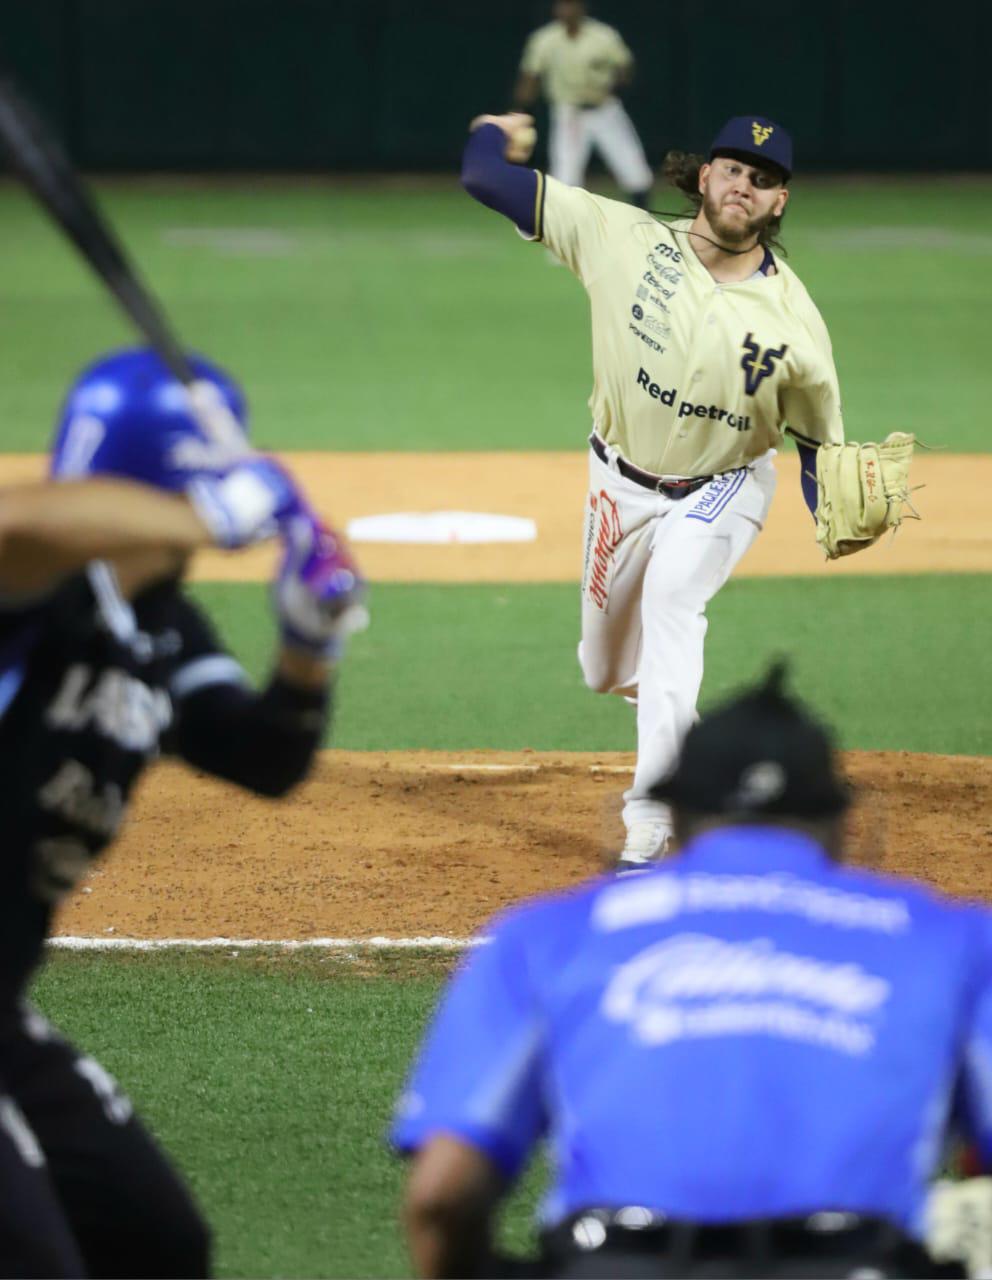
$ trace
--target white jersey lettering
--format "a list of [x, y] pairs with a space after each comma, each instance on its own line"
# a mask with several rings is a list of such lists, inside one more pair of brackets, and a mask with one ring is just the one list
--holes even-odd
[[154, 690], [122, 670], [111, 668], [102, 672], [93, 684], [93, 671], [85, 664], [75, 664], [67, 670], [61, 689], [45, 714], [46, 723], [52, 727], [77, 731], [90, 725], [128, 750], [146, 752], [156, 748], [161, 733], [171, 721], [171, 705], [167, 695], [161, 690]]

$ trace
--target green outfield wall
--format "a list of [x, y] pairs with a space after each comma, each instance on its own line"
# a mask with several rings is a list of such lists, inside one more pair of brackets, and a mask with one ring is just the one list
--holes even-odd
[[[467, 120], [479, 111], [505, 109], [524, 37], [549, 16], [545, 0], [503, 0], [489, 4], [450, 0], [6, 0], [0, 7], [0, 38], [6, 59], [63, 130], [76, 161], [98, 169], [450, 169], [457, 161]], [[670, 146], [702, 148], [726, 116], [752, 110], [779, 119], [794, 131], [800, 164], [806, 170], [981, 170], [992, 164], [992, 121], [982, 60], [992, 41], [992, 6], [979, 0], [960, 0], [950, 17], [911, 21], [899, 0], [769, 0], [758, 9], [728, 0], [605, 0], [593, 6], [594, 15], [618, 26], [638, 56], [640, 73], [627, 101], [654, 164]]]

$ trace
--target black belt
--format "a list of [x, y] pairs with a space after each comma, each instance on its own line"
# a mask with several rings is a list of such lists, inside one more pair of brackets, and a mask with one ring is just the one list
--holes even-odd
[[[675, 480], [667, 480], [634, 466], [619, 455], [615, 455], [616, 469], [622, 476], [643, 487], [676, 500], [683, 498], [694, 492], [713, 479], [712, 475]], [[593, 433], [588, 440], [592, 450], [601, 461], [610, 465], [607, 447], [597, 434]]]
[[712, 1224], [672, 1219], [644, 1208], [632, 1207], [616, 1210], [596, 1208], [579, 1211], [541, 1234], [542, 1250], [546, 1265], [573, 1256], [607, 1250], [675, 1259], [686, 1266], [708, 1258], [748, 1259], [759, 1262], [795, 1256], [887, 1258], [898, 1258], [905, 1268], [898, 1275], [932, 1276], [965, 1274], [956, 1265], [946, 1270], [937, 1266], [923, 1248], [893, 1223], [883, 1218], [845, 1212], [823, 1212], [795, 1218], [751, 1219], [733, 1223]]

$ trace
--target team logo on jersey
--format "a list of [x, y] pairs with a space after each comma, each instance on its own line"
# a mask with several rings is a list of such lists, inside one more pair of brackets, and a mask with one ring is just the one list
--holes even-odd
[[74, 759], [67, 759], [37, 794], [40, 807], [58, 815], [73, 826], [80, 827], [102, 839], [109, 840], [114, 836], [124, 816], [125, 797], [118, 783], [110, 782], [101, 785], [86, 766]]
[[115, 742], [125, 750], [149, 755], [157, 748], [160, 736], [172, 720], [172, 705], [165, 691], [148, 685], [123, 670], [110, 668], [100, 671], [78, 662], [67, 669], [58, 693], [45, 712], [45, 723], [54, 728], [74, 733], [90, 730]]
[[756, 394], [763, 379], [774, 372], [775, 361], [782, 359], [788, 350], [787, 343], [778, 348], [767, 348], [763, 352], [758, 343], [754, 341], [752, 333], [748, 333], [743, 342], [744, 353], [740, 363], [745, 375], [745, 389], [747, 395], [752, 396]]
[[762, 126], [756, 122], [752, 122], [752, 133], [755, 145], [759, 147], [765, 143], [774, 131], [774, 126]]

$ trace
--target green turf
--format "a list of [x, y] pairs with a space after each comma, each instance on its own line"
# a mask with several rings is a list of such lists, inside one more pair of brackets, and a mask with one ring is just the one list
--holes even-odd
[[55, 1022], [117, 1075], [190, 1181], [218, 1235], [218, 1271], [223, 1275], [392, 1275], [404, 1268], [392, 1215], [376, 1214], [372, 1207], [395, 1205], [400, 1173], [381, 1148], [389, 1110], [436, 984], [428, 979], [372, 979], [322, 971], [320, 962], [244, 957], [230, 961], [192, 954], [182, 957], [55, 957], [38, 985], [38, 1001]]
[[[586, 691], [577, 666], [578, 592], [572, 585], [498, 586], [378, 585], [372, 593], [372, 629], [355, 639], [340, 679], [335, 745], [351, 749], [432, 748], [436, 749], [521, 748], [579, 750], [634, 749], [633, 711], [619, 699]], [[757, 674], [773, 654], [791, 654], [797, 688], [837, 727], [844, 747], [992, 755], [992, 729], [979, 691], [992, 687], [992, 595], [982, 574], [881, 578], [744, 580], [731, 582], [711, 604], [703, 704]], [[245, 584], [208, 584], [195, 589], [219, 621], [226, 637], [257, 676], [264, 672], [272, 646], [264, 588]]]
[[[189, 343], [227, 363], [245, 380], [256, 408], [257, 437], [266, 445], [345, 449], [580, 448], [587, 430], [590, 377], [587, 309], [580, 287], [538, 249], [523, 244], [503, 220], [463, 196], [453, 178], [430, 186], [298, 184], [243, 180], [212, 187], [176, 179], [100, 184], [107, 207]], [[954, 450], [988, 450], [992, 373], [985, 351], [987, 297], [992, 289], [992, 235], [988, 228], [989, 184], [974, 178], [955, 183], [930, 179], [796, 184], [786, 226], [790, 258], [820, 305], [833, 336], [850, 436], [868, 440], [897, 427]], [[4, 449], [43, 448], [61, 392], [80, 365], [128, 334], [95, 283], [18, 189], [0, 185], [0, 225], [5, 251], [0, 297], [0, 337], [9, 374], [0, 386]], [[202, 241], [216, 227], [250, 233], [236, 245]]]
[[[220, 1276], [393, 1276], [407, 1274], [406, 1256], [395, 1221], [403, 1169], [383, 1144], [390, 1112], [437, 991], [442, 965], [428, 957], [366, 961], [300, 954], [286, 956], [183, 953], [153, 956], [53, 955], [36, 987], [36, 1000], [62, 1031], [116, 1075], [191, 1185], [216, 1234], [216, 1265]], [[525, 1239], [533, 1191], [525, 1188], [510, 1210], [508, 1238], [519, 1244]]]
[[[107, 205], [189, 341], [229, 364], [246, 381], [255, 406], [256, 436], [265, 446], [387, 449], [580, 448], [587, 427], [588, 319], [580, 288], [494, 217], [448, 186], [370, 187], [236, 182], [213, 188], [172, 180], [106, 185]], [[218, 1272], [225, 1276], [394, 1276], [408, 1273], [395, 1215], [402, 1173], [381, 1142], [391, 1105], [437, 989], [441, 961], [191, 954], [147, 957], [57, 955], [37, 987], [42, 1005], [61, 1026], [116, 1073], [193, 1184], [216, 1231]], [[983, 346], [992, 269], [988, 182], [797, 183], [785, 240], [832, 331], [850, 435], [867, 439], [899, 426], [953, 450], [987, 450], [992, 371]], [[382, 586], [373, 589], [373, 629], [356, 638], [341, 677], [334, 742], [345, 749], [632, 749], [633, 713], [621, 701], [585, 691], [575, 661], [579, 602], [575, 586]], [[843, 746], [992, 754], [981, 692], [992, 686], [992, 597], [982, 576], [833, 580], [827, 572], [817, 580], [733, 581], [712, 604], [703, 704], [759, 671], [772, 653], [793, 654], [796, 684], [839, 731]], [[0, 226], [6, 251], [0, 290], [0, 335], [9, 375], [0, 381], [3, 449], [43, 448], [60, 393], [78, 366], [129, 335], [94, 283], [18, 191], [0, 184]], [[273, 643], [264, 587], [216, 583], [196, 588], [254, 674], [264, 671]], [[518, 1245], [527, 1239], [536, 1173], [508, 1210], [507, 1237]], [[268, 235], [234, 247], [201, 239], [207, 228], [263, 229]]]

